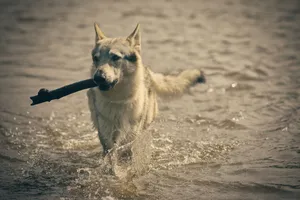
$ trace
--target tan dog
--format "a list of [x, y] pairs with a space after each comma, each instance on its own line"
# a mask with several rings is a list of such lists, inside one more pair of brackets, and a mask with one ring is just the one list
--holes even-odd
[[162, 97], [178, 96], [182, 94], [190, 87], [196, 83], [205, 81], [203, 73], [199, 70], [195, 69], [191, 70], [186, 70], [176, 76], [167, 76], [153, 72], [148, 68], [143, 65], [141, 55], [141, 33], [138, 24], [133, 32], [126, 38], [109, 38], [105, 36], [96, 23], [94, 25], [96, 36], [95, 46], [92, 52], [93, 63], [91, 71], [91, 74], [98, 87], [89, 89], [88, 93], [89, 106], [93, 123], [98, 132], [99, 137], [103, 148], [104, 155], [116, 148], [127, 144], [131, 144], [141, 133], [143, 129], [147, 128], [158, 114], [157, 96]]

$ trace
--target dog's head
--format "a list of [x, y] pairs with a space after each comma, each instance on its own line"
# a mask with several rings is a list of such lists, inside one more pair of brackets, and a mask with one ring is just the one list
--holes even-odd
[[123, 81], [133, 75], [139, 65], [140, 56], [141, 48], [141, 35], [139, 29], [139, 23], [135, 29], [128, 37], [124, 38], [109, 38], [105, 36], [97, 24], [95, 22], [94, 26], [96, 35], [95, 46], [92, 52], [93, 65], [92, 72], [92, 77], [99, 87], [100, 90], [105, 91], [112, 89], [115, 85]]

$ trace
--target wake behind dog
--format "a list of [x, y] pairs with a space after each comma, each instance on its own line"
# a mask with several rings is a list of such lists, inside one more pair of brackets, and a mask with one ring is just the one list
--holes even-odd
[[185, 70], [176, 76], [169, 76], [153, 72], [147, 67], [143, 65], [141, 54], [141, 36], [139, 23], [129, 37], [119, 38], [109, 38], [105, 36], [97, 24], [95, 22], [94, 26], [96, 34], [95, 46], [92, 52], [93, 66], [92, 64], [91, 75], [98, 86], [87, 91], [88, 99], [91, 116], [94, 126], [98, 131], [98, 135], [103, 148], [104, 159], [108, 166], [111, 172], [119, 176], [124, 173], [139, 174], [145, 171], [151, 158], [151, 134], [146, 130], [158, 114], [157, 97], [173, 97], [182, 95], [189, 88], [195, 84], [205, 82], [204, 74], [199, 69]]

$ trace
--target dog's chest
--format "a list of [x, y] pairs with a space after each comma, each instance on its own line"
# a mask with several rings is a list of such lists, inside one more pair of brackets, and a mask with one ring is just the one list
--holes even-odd
[[96, 95], [96, 99], [95, 106], [98, 118], [98, 120], [100, 127], [106, 126], [104, 127], [110, 128], [107, 126], [109, 126], [113, 129], [132, 129], [134, 128], [141, 123], [142, 119], [145, 102], [145, 100], [143, 97], [134, 99], [134, 100], [122, 102], [112, 102], [105, 99], [101, 98], [101, 95]]

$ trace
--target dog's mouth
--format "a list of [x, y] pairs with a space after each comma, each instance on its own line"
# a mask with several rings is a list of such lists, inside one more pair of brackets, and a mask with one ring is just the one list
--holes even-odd
[[106, 83], [108, 82], [101, 83], [97, 83], [98, 85], [99, 90], [103, 91], [107, 91], [112, 89], [117, 84], [118, 80], [115, 80], [111, 83]]

